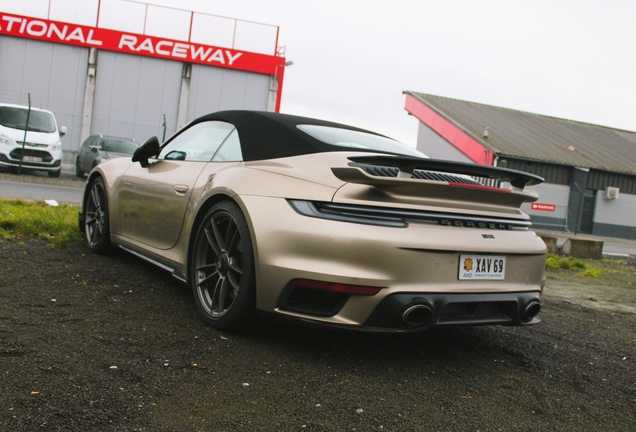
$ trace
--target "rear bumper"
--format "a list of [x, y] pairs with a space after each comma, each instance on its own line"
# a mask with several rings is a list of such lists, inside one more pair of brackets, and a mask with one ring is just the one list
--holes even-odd
[[[251, 229], [254, 246], [257, 279], [257, 308], [260, 312], [299, 321], [334, 327], [367, 329], [377, 331], [419, 331], [435, 325], [476, 325], [487, 324], [526, 325], [535, 324], [539, 320], [523, 318], [524, 308], [537, 302], [545, 281], [544, 273], [546, 249], [541, 239], [532, 231], [496, 230], [412, 223], [406, 228], [376, 226], [304, 216], [297, 213], [285, 199], [241, 195]], [[505, 280], [458, 280], [461, 255], [466, 253], [481, 255], [500, 255], [506, 257]], [[295, 279], [379, 288], [379, 293], [372, 295], [344, 294], [310, 289], [293, 284]], [[412, 315], [415, 325], [405, 324], [403, 316], [408, 307], [424, 304], [431, 308], [430, 320], [419, 323], [416, 318], [425, 312], [418, 306]]]
[[391, 329], [401, 331], [421, 331], [434, 326], [455, 325], [533, 325], [541, 322], [537, 315], [540, 309], [540, 294], [536, 292], [525, 292], [521, 293], [469, 294], [426, 293], [420, 294], [397, 294], [386, 297], [365, 323], [364, 327], [379, 331]]
[[261, 312], [261, 316], [268, 319], [298, 323], [314, 327], [370, 332], [391, 333], [415, 333], [442, 326], [469, 326], [490, 325], [529, 326], [542, 322], [537, 316], [540, 309], [540, 292], [521, 292], [519, 293], [471, 294], [422, 293], [397, 293], [384, 298], [384, 299], [363, 325], [347, 325], [296, 317], [292, 318], [273, 313]]

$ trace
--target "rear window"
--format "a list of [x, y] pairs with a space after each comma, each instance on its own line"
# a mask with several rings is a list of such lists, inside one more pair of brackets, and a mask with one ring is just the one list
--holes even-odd
[[50, 133], [56, 132], [56, 127], [54, 119], [50, 113], [39, 111], [31, 110], [28, 116], [28, 126], [27, 123], [27, 118], [28, 110], [23, 108], [0, 106], [0, 125], [10, 128], [23, 130], [28, 129], [28, 131]]
[[334, 127], [315, 125], [297, 125], [299, 129], [316, 139], [328, 144], [353, 150], [370, 151], [419, 157], [425, 157], [422, 153], [416, 150], [390, 138], [382, 136], [364, 132]]
[[121, 140], [109, 138], [103, 138], [100, 142], [101, 150], [106, 152], [110, 152], [126, 154], [133, 154], [136, 149], [138, 148], [138, 144], [136, 142], [127, 140]]

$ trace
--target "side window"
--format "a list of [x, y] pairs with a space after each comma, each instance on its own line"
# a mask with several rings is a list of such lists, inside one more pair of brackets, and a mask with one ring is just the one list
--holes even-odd
[[95, 137], [93, 136], [91, 136], [84, 141], [83, 146], [86, 150], [89, 150], [91, 145], [92, 145], [95, 139]]
[[212, 159], [213, 162], [220, 162], [229, 161], [236, 162], [243, 161], [241, 148], [237, 130], [235, 128], [221, 146]]
[[235, 127], [231, 124], [219, 121], [210, 121], [195, 124], [178, 135], [163, 147], [158, 158], [168, 160], [206, 161], [210, 161], [219, 148]]

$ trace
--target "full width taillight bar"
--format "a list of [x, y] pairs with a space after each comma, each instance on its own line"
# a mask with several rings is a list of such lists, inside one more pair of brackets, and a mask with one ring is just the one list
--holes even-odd
[[296, 212], [305, 216], [336, 221], [397, 228], [407, 228], [410, 223], [421, 223], [437, 225], [472, 228], [505, 230], [526, 229], [533, 224], [528, 220], [490, 217], [403, 209], [355, 205], [288, 199], [289, 203]]
[[345, 294], [350, 294], [372, 296], [378, 293], [382, 289], [378, 287], [372, 287], [353, 285], [334, 283], [303, 279], [295, 279], [289, 284], [297, 287], [301, 287], [320, 290], [328, 291]]

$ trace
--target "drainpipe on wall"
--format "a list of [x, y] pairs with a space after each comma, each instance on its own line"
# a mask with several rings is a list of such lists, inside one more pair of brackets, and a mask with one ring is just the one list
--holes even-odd
[[275, 74], [271, 75], [270, 78], [269, 94], [267, 107], [267, 111], [272, 112], [280, 112], [280, 107], [282, 95], [282, 88], [284, 76], [285, 68], [294, 64], [293, 61], [287, 61], [287, 62], [277, 65]]
[[578, 167], [574, 167], [570, 184], [570, 194], [568, 204], [568, 225], [567, 229], [571, 232], [578, 233], [580, 230], [584, 194], [587, 184], [589, 168]]
[[277, 97], [278, 87], [278, 79], [277, 75], [271, 75], [270, 78], [269, 90], [268, 97], [268, 101], [266, 110], [269, 112], [275, 112], [276, 108]]
[[[94, 100], [96, 87], [97, 64], [98, 50], [94, 48], [90, 48], [89, 52], [87, 73], [84, 96], [79, 146], [90, 136], [91, 132]], [[76, 152], [79, 149], [75, 149]]]
[[185, 126], [188, 123], [187, 116], [191, 83], [192, 64], [188, 63], [184, 63], [182, 69], [182, 73], [179, 97], [178, 108], [177, 113], [176, 132]]

